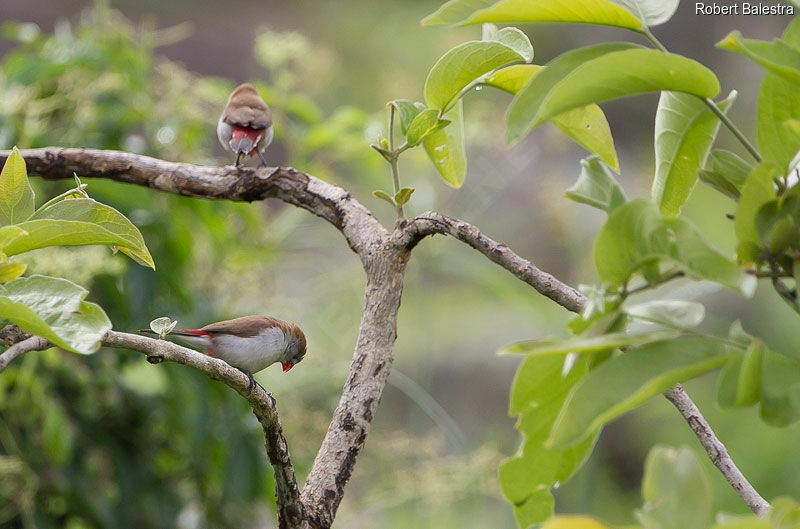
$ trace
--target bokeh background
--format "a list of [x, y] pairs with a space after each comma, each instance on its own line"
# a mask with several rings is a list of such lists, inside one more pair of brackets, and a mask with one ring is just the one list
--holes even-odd
[[[175, 0], [4, 0], [0, 5], [0, 148], [66, 146], [120, 149], [177, 161], [215, 165], [232, 163], [215, 139], [214, 125], [233, 85], [252, 80], [276, 114], [276, 141], [267, 154], [275, 164], [290, 165], [347, 188], [389, 226], [392, 208], [371, 196], [371, 190], [391, 188], [388, 165], [367, 146], [386, 130], [385, 102], [397, 98], [420, 99], [427, 70], [449, 47], [480, 36], [480, 28], [423, 28], [418, 21], [439, 6], [438, 0], [249, 1]], [[107, 349], [87, 358], [52, 350], [23, 356], [0, 377], [0, 527], [273, 528], [273, 485], [258, 424], [235, 393], [180, 365], [149, 366], [138, 353]], [[422, 242], [410, 262], [400, 315], [394, 371], [334, 525], [339, 528], [516, 527], [511, 513], [495, 477], [500, 460], [515, 453], [520, 440], [507, 413], [508, 391], [519, 359], [494, 354], [500, 347], [518, 340], [561, 335], [570, 315], [459, 242], [439, 237]], [[337, 231], [318, 218], [277, 202], [233, 204], [181, 198], [113, 182], [89, 181], [89, 194], [125, 212], [141, 228], [158, 270], [146, 270], [102, 248], [42, 249], [29, 258], [31, 271], [70, 278], [88, 287], [120, 331], [137, 329], [165, 314], [187, 327], [248, 314], [269, 314], [300, 323], [310, 342], [306, 361], [287, 375], [269, 369], [256, 377], [277, 399], [300, 481], [308, 472], [345, 379], [357, 332], [364, 279], [360, 264]], [[506, 95], [486, 89], [466, 97], [468, 172], [464, 187], [456, 191], [443, 185], [422, 153], [410, 151], [401, 160], [401, 183], [417, 188], [407, 214], [434, 209], [469, 221], [573, 286], [594, 281], [590, 247], [604, 215], [563, 199], [563, 192], [577, 176], [583, 152], [553, 127], [545, 126], [511, 149], [503, 144]], [[587, 466], [555, 492], [559, 512], [586, 512], [615, 524], [633, 523], [645, 453], [656, 443], [684, 444], [702, 452], [678, 414], [662, 398], [606, 428]], [[731, 116], [753, 138], [760, 69], [742, 57], [712, 47], [730, 30], [740, 28], [748, 37], [771, 39], [789, 22], [782, 16], [696, 16], [693, 2], [684, 2], [673, 20], [654, 31], [670, 50], [693, 57], [714, 69], [726, 90], [740, 91]], [[754, 409], [721, 413], [712, 404], [713, 375], [687, 386], [747, 476], [768, 499], [782, 493], [800, 497], [800, 452], [797, 428], [777, 429], [761, 424]], [[736, 318], [776, 349], [794, 356], [800, 333], [795, 317], [764, 285], [752, 301], [699, 284], [679, 284], [674, 296], [701, 299], [709, 308], [708, 329], [723, 330]], [[621, 161], [621, 179], [629, 196], [647, 196], [653, 168], [652, 126], [658, 96], [642, 96], [605, 105]], [[632, 38], [632, 34], [593, 26], [523, 26], [534, 43], [537, 64], [580, 44]], [[733, 203], [699, 186], [684, 211], [721, 250], [733, 253], [732, 223], [708, 213]], [[743, 512], [747, 510], [705, 458], [717, 511]], [[34, 180], [39, 200], [66, 190], [67, 183]], [[739, 151], [724, 129], [718, 145]]]

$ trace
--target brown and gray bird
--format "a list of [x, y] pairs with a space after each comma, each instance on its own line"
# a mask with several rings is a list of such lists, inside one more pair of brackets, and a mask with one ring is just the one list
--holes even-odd
[[229, 98], [217, 125], [217, 132], [218, 138], [223, 147], [231, 150], [237, 155], [236, 166], [238, 167], [241, 156], [251, 156], [258, 154], [263, 164], [267, 165], [263, 153], [273, 140], [272, 114], [270, 108], [262, 99], [253, 85], [245, 82], [234, 89]]
[[[252, 388], [255, 384], [252, 374], [262, 370], [276, 362], [280, 362], [285, 373], [304, 358], [306, 351], [306, 339], [301, 329], [295, 324], [269, 316], [247, 316], [210, 324], [198, 329], [185, 329], [172, 331], [169, 335], [192, 346], [203, 349], [209, 356], [219, 358], [242, 371], [250, 378]], [[144, 329], [139, 332], [154, 333], [148, 329]]]

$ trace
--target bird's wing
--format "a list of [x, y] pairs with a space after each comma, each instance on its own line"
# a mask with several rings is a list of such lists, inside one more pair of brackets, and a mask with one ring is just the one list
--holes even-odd
[[245, 93], [237, 104], [229, 104], [224, 111], [222, 118], [225, 122], [233, 126], [239, 126], [257, 129], [264, 129], [272, 125], [272, 114], [269, 108], [257, 95], [251, 96]]
[[242, 337], [248, 337], [255, 336], [264, 330], [273, 327], [279, 327], [286, 333], [285, 327], [289, 325], [288, 323], [270, 316], [247, 316], [210, 324], [198, 330], [214, 334], [233, 334]]

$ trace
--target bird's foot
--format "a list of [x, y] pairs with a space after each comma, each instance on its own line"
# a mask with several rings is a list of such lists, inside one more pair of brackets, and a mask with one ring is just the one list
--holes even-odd
[[240, 163], [241, 153], [238, 153], [237, 156], [235, 163], [235, 167], [238, 169], [240, 167]]
[[236, 368], [238, 369], [244, 374], [248, 377], [249, 382], [248, 387], [248, 394], [252, 393], [253, 388], [255, 387], [257, 383], [254, 378], [252, 374], [252, 373], [247, 370], [240, 368]]
[[263, 167], [267, 167], [268, 165], [266, 160], [263, 155], [263, 153], [259, 150], [257, 150], [260, 160], [261, 158], [262, 165]]

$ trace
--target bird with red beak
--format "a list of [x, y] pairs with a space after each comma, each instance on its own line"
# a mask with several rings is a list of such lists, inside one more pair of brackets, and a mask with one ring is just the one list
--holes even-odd
[[273, 140], [272, 114], [270, 108], [259, 95], [255, 87], [249, 83], [244, 83], [234, 89], [229, 98], [217, 125], [217, 136], [224, 148], [229, 149], [237, 155], [236, 162], [238, 168], [241, 156], [251, 156], [258, 154], [263, 164], [267, 165], [263, 153]]
[[[247, 316], [210, 324], [198, 329], [185, 329], [172, 331], [169, 335], [175, 335], [177, 339], [191, 346], [203, 349], [208, 355], [222, 360], [246, 374], [250, 380], [250, 390], [255, 386], [254, 374], [279, 361], [285, 373], [304, 358], [306, 351], [306, 339], [301, 329], [295, 324], [269, 316]], [[139, 332], [154, 333], [148, 329], [144, 329]]]

